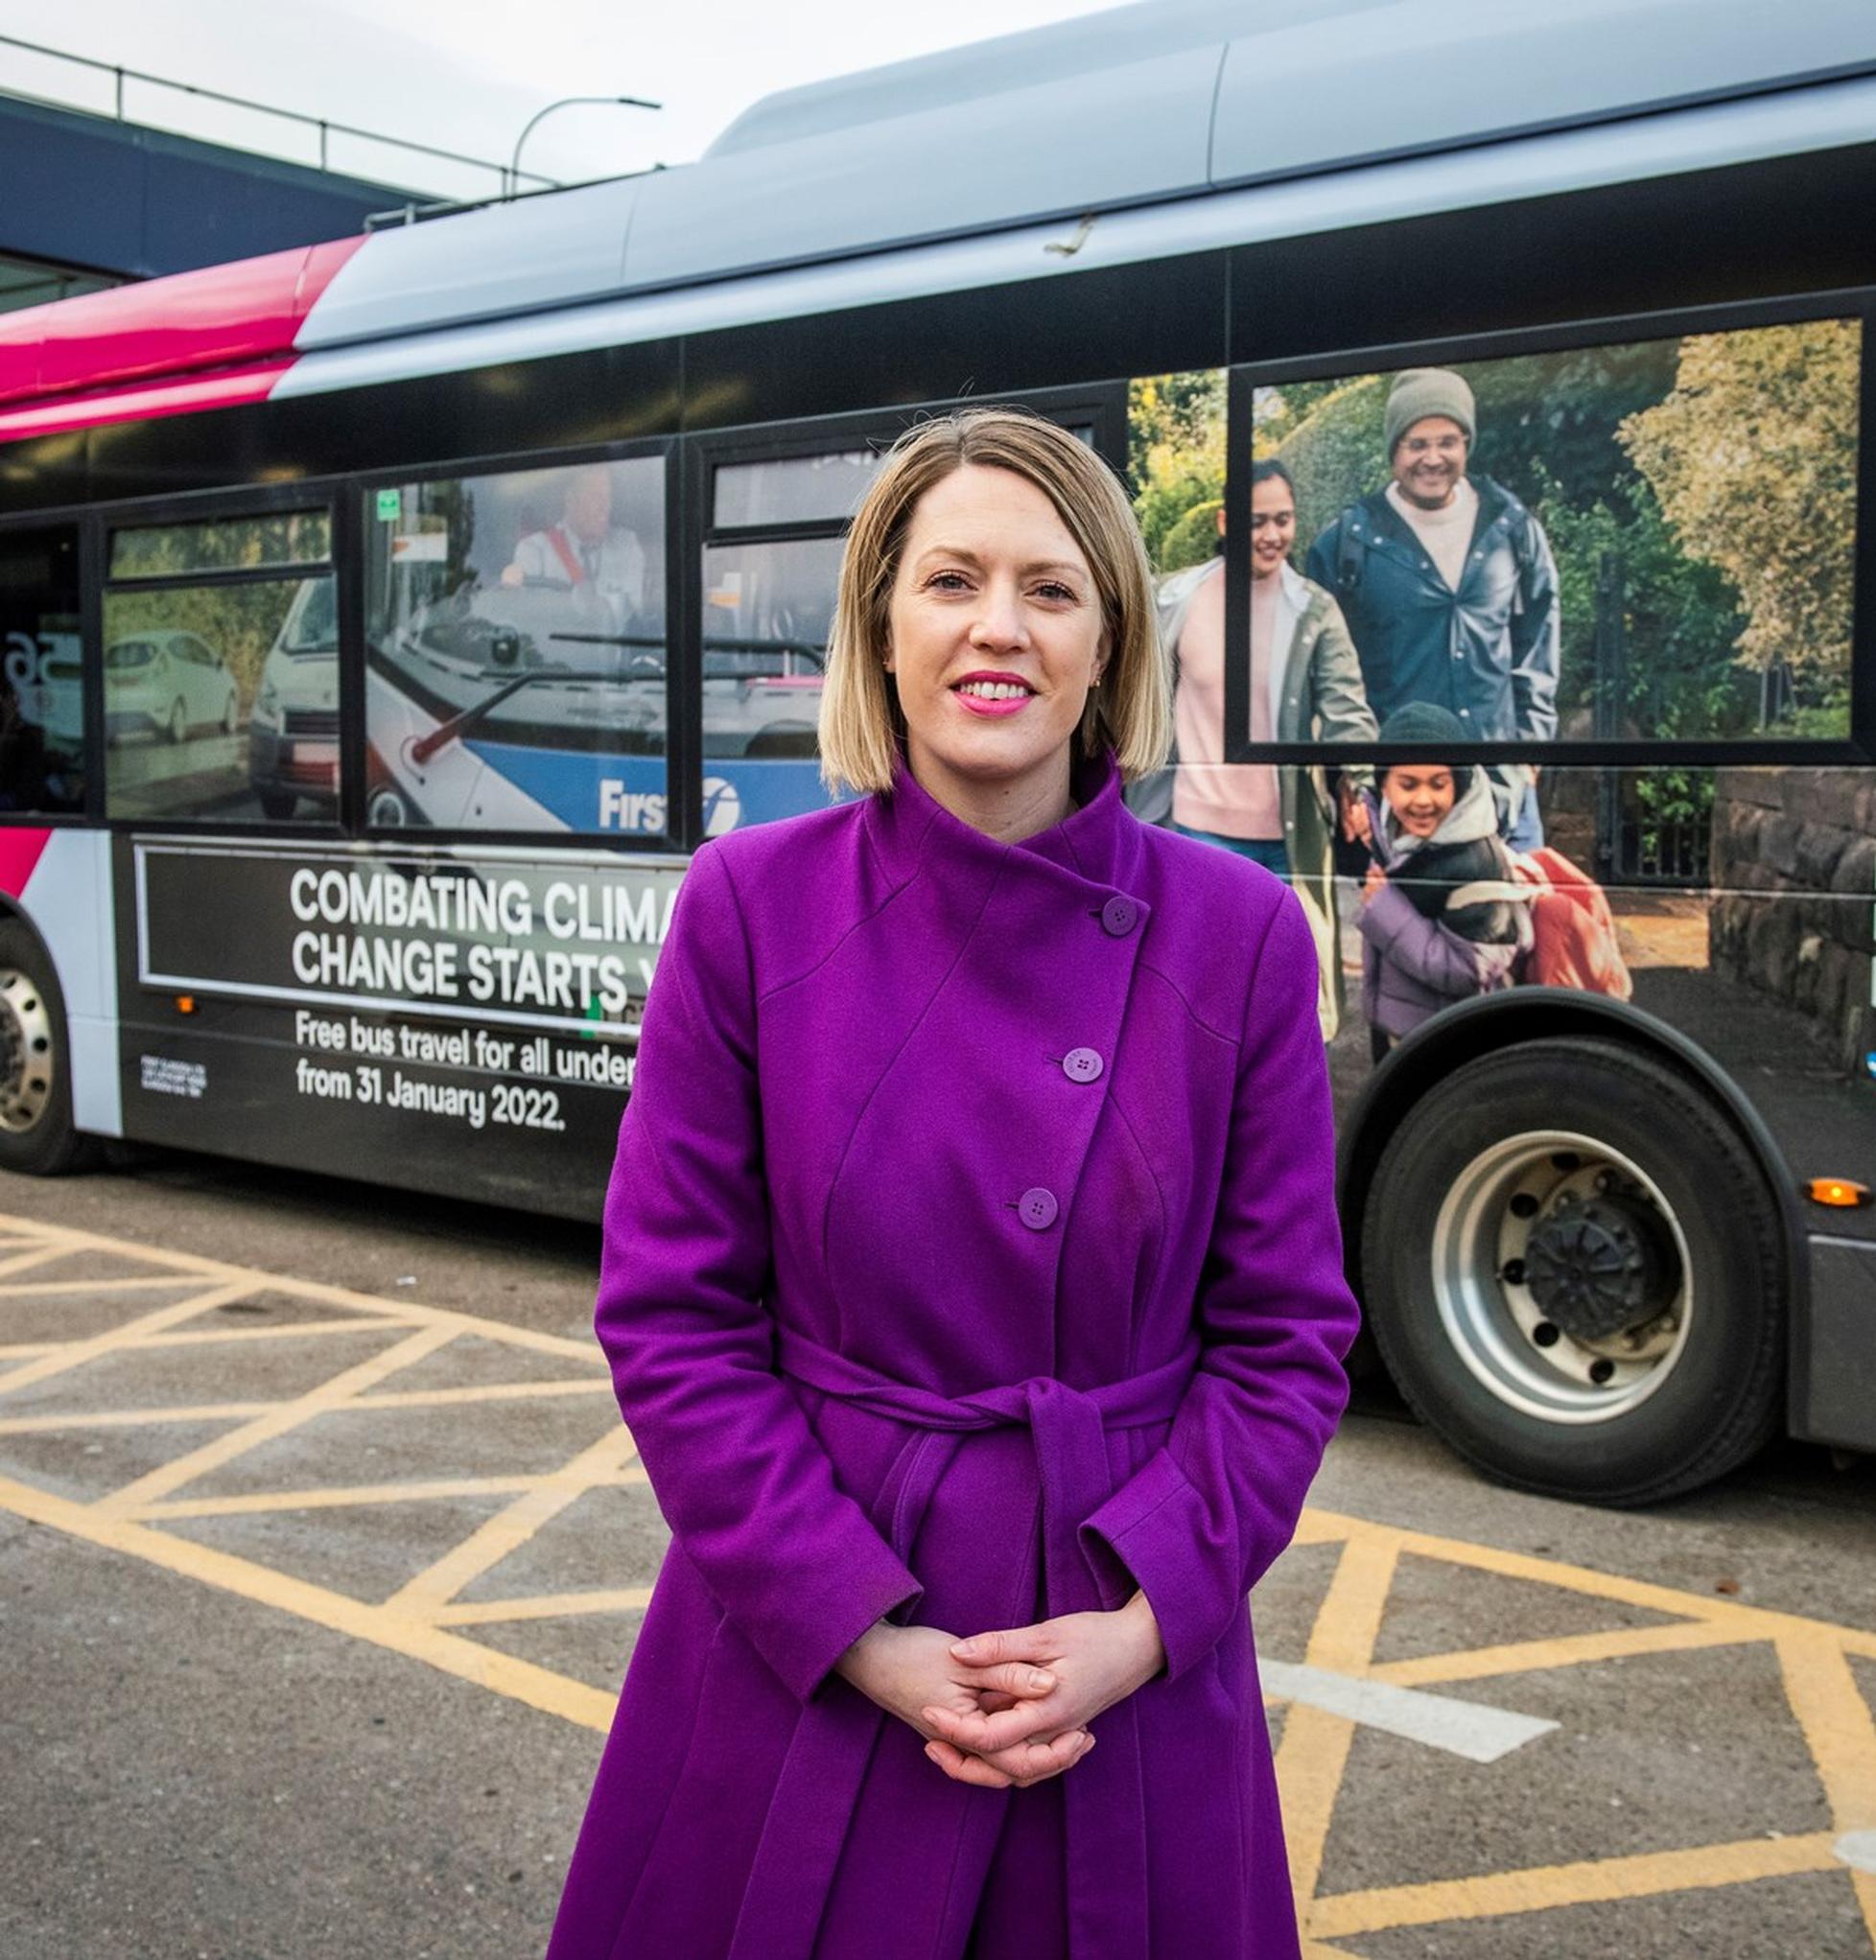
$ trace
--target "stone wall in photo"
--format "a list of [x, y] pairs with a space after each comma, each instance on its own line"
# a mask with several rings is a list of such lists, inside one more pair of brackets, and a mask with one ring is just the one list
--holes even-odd
[[1793, 1005], [1816, 1022], [1820, 1036], [1843, 1068], [1860, 1072], [1876, 1038], [1876, 1016], [1871, 1010], [1871, 965], [1876, 936], [1876, 772], [1842, 768], [1732, 768], [1716, 771], [1712, 845], [1710, 944], [1713, 969]]

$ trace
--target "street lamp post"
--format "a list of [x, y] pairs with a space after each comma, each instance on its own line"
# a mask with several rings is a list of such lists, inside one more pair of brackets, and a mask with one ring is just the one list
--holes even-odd
[[621, 105], [642, 107], [654, 110], [662, 108], [662, 103], [625, 96], [608, 97], [589, 96], [566, 98], [553, 102], [536, 113], [523, 128], [515, 144], [508, 172], [508, 191], [510, 195], [517, 194], [519, 186], [519, 166], [524, 144], [536, 127], [551, 114], [564, 107], [575, 105]]

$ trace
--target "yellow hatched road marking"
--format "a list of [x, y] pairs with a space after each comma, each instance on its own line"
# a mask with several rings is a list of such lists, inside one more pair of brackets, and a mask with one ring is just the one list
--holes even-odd
[[[197, 1423], [259, 1415], [281, 1405], [274, 1401], [249, 1400], [239, 1402], [148, 1408], [127, 1411], [81, 1411], [0, 1419], [0, 1436], [67, 1429]], [[441, 1408], [480, 1403], [611, 1394], [612, 1383], [603, 1377], [596, 1380], [533, 1382], [357, 1395], [348, 1406], [364, 1411]]]
[[1725, 1598], [1707, 1598], [1656, 1584], [1477, 1544], [1326, 1513], [1334, 1526], [1327, 1538], [1385, 1534], [1402, 1551], [1462, 1567], [1583, 1594], [1683, 1618], [1725, 1622], [1735, 1627], [1743, 1638], [1774, 1639], [1782, 1633], [1805, 1633], [1827, 1625], [1845, 1650], [1861, 1657], [1876, 1658], [1876, 1631], [1837, 1625]]
[[[464, 1601], [460, 1590], [505, 1560], [586, 1491], [646, 1482], [627, 1435], [616, 1426], [558, 1468], [540, 1475], [453, 1478], [176, 1497], [188, 1482], [327, 1412], [408, 1412], [612, 1394], [609, 1375], [591, 1340], [534, 1333], [451, 1311], [0, 1216], [0, 1324], [12, 1298], [187, 1287], [189, 1295], [88, 1339], [1, 1347], [0, 1395], [123, 1353], [381, 1330], [403, 1338], [298, 1398], [0, 1417], [0, 1436], [226, 1421], [236, 1427], [89, 1505], [0, 1477], [0, 1508], [399, 1654], [592, 1730], [609, 1727], [615, 1697], [570, 1677], [480, 1645], [468, 1628], [643, 1611], [651, 1587], [615, 1587]], [[1836, 1874], [1853, 1887], [1876, 1952], [1876, 1877], [1846, 1866], [1838, 1839], [1876, 1827], [1876, 1724], [1848, 1663], [1876, 1656], [1876, 1633], [1322, 1510], [1301, 1518], [1295, 1543], [1343, 1548], [1307, 1647], [1306, 1665], [1408, 1688], [1493, 1679], [1602, 1662], [1760, 1642], [1770, 1644], [1830, 1808], [1833, 1830], [1324, 1896], [1324, 1852], [1348, 1764], [1354, 1723], [1307, 1706], [1291, 1705], [1278, 1760], [1308, 1960], [1360, 1960], [1345, 1941], [1399, 1927], [1459, 1922], [1807, 1874]], [[511, 1501], [383, 1603], [364, 1601], [158, 1528], [166, 1521], [483, 1497]], [[1668, 1623], [1493, 1645], [1374, 1666], [1372, 1658], [1402, 1553], [1669, 1616]], [[516, 1352], [579, 1359], [590, 1371], [574, 1378], [417, 1389], [380, 1386], [463, 1335]], [[259, 1294], [344, 1309], [350, 1318], [224, 1329], [183, 1324], [221, 1304]], [[90, 1251], [140, 1263], [147, 1272], [93, 1281], [58, 1279], [59, 1258]]]
[[173, 1348], [313, 1339], [330, 1336], [347, 1336], [403, 1326], [416, 1326], [428, 1323], [414, 1318], [386, 1316], [378, 1318], [291, 1322], [258, 1326], [230, 1326], [198, 1330], [190, 1329], [149, 1337], [138, 1344], [152, 1348]]
[[649, 1603], [651, 1587], [607, 1589], [470, 1602], [455, 1601], [432, 1609], [426, 1616], [430, 1623], [441, 1626], [477, 1624], [643, 1610]]
[[[1325, 1844], [1354, 1732], [1353, 1720], [1302, 1703], [1291, 1705], [1275, 1764], [1284, 1816], [1292, 1883], [1298, 1899], [1308, 1900], [1316, 1895]], [[1307, 1644], [1306, 1665], [1351, 1674], [1367, 1671], [1397, 1562], [1397, 1550], [1388, 1535], [1358, 1533], [1349, 1536]]]
[[[45, 1295], [72, 1295], [144, 1291], [186, 1285], [203, 1276], [193, 1271], [100, 1280], [66, 1280], [0, 1285], [0, 1305], [14, 1296], [36, 1298]], [[61, 1248], [59, 1257], [66, 1251], [88, 1248]]]
[[1541, 1639], [1409, 1659], [1372, 1668], [1372, 1678], [1398, 1686], [1427, 1686], [1490, 1678], [1653, 1653], [1676, 1652], [1744, 1643], [1758, 1636], [1724, 1622], [1684, 1621], [1657, 1626], [1614, 1629], [1579, 1635]]
[[560, 1674], [436, 1628], [424, 1621], [358, 1600], [258, 1564], [53, 1495], [0, 1477], [0, 1507], [89, 1543], [135, 1556], [156, 1566], [402, 1654], [564, 1719], [603, 1732], [610, 1726], [615, 1697]]
[[1749, 1882], [1765, 1878], [1843, 1870], [1832, 1850], [1833, 1832], [1816, 1832], [1507, 1872], [1471, 1878], [1371, 1890], [1318, 1899], [1309, 1909], [1312, 1936], [1332, 1939], [1412, 1926], [1482, 1919]]
[[450, 1603], [461, 1589], [529, 1541], [543, 1526], [598, 1482], [621, 1470], [635, 1451], [628, 1435], [615, 1428], [513, 1502], [441, 1558], [410, 1580], [386, 1601], [387, 1608], [422, 1614]]
[[15, 1252], [10, 1257], [0, 1258], [0, 1280], [12, 1281], [18, 1274], [67, 1256], [75, 1248], [61, 1240], [51, 1244], [38, 1246], [29, 1250]]
[[[148, 1522], [180, 1519], [442, 1500], [463, 1496], [504, 1495], [531, 1490], [549, 1480], [539, 1476], [512, 1475], [434, 1480], [357, 1486], [316, 1486], [293, 1490], [237, 1494], [220, 1497], [162, 1500], [123, 1511], [123, 1515]], [[591, 1480], [590, 1488], [625, 1487], [649, 1482], [642, 1466], [635, 1465]]]
[[453, 1329], [428, 1326], [337, 1376], [302, 1396], [275, 1407], [243, 1426], [156, 1468], [99, 1501], [93, 1509], [119, 1514], [156, 1499], [317, 1417], [346, 1406], [358, 1391], [432, 1354], [456, 1337]]
[[[1810, 1635], [1782, 1637], [1775, 1645], [1787, 1696], [1803, 1731], [1830, 1805], [1837, 1833], [1876, 1830], [1876, 1726], [1841, 1646], [1833, 1641]], [[1866, 1928], [1876, 1946], [1876, 1873], [1856, 1869], [1850, 1874]]]
[[239, 1283], [224, 1283], [132, 1319], [106, 1333], [76, 1342], [0, 1375], [0, 1395], [9, 1394], [82, 1366], [96, 1359], [136, 1345], [146, 1334], [159, 1332], [239, 1295], [246, 1288]]
[[423, 1390], [387, 1391], [359, 1398], [359, 1407], [381, 1409], [437, 1408], [506, 1401], [599, 1395], [610, 1397], [614, 1388], [609, 1376], [602, 1375], [596, 1379], [504, 1383]]
[[237, 1419], [260, 1414], [279, 1405], [263, 1399], [238, 1402], [110, 1411], [90, 1411], [50, 1413], [0, 1420], [0, 1437], [84, 1429], [135, 1428]]

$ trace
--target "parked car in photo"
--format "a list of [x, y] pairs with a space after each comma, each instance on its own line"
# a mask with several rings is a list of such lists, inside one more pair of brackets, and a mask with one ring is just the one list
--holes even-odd
[[238, 728], [240, 704], [238, 685], [223, 655], [196, 634], [179, 628], [146, 632], [113, 642], [105, 654], [106, 733], [112, 742], [133, 733], [151, 733], [179, 744], [198, 729], [216, 728], [230, 735]]
[[329, 575], [301, 582], [266, 659], [249, 729], [248, 762], [250, 780], [263, 814], [272, 821], [290, 818], [303, 799], [322, 813], [337, 808], [339, 742], [337, 611], [334, 581]]

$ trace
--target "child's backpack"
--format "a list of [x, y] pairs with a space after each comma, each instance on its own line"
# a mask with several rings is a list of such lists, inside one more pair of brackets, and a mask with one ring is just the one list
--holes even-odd
[[1514, 875], [1536, 889], [1530, 906], [1535, 944], [1522, 957], [1516, 978], [1523, 984], [1557, 986], [1630, 999], [1633, 992], [1632, 981], [1620, 948], [1614, 921], [1603, 889], [1556, 849], [1541, 847], [1529, 853], [1512, 852]]

